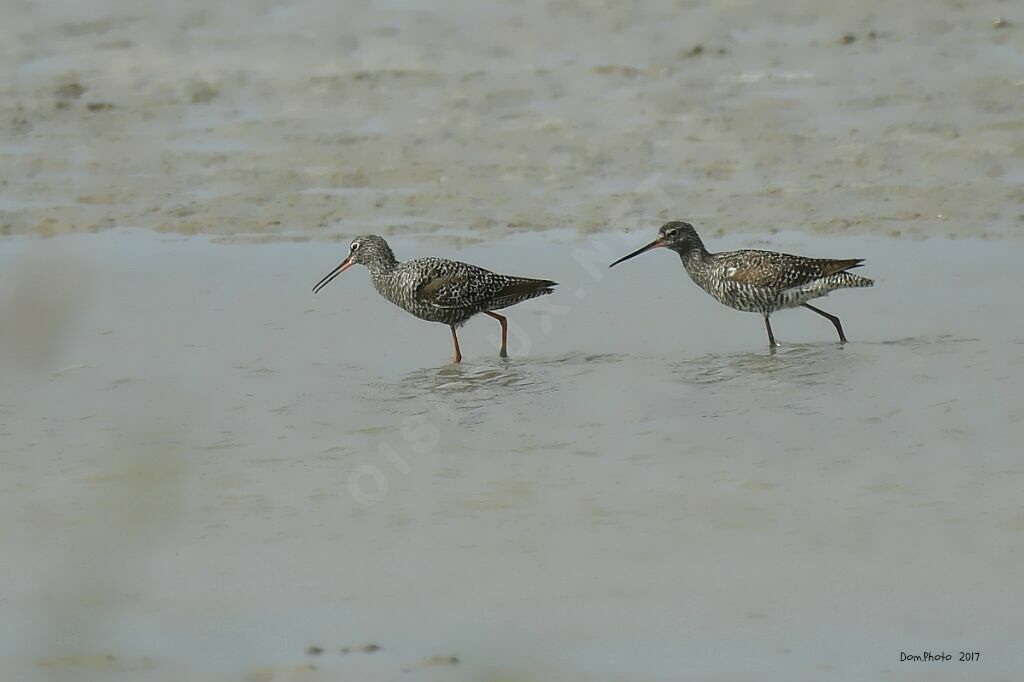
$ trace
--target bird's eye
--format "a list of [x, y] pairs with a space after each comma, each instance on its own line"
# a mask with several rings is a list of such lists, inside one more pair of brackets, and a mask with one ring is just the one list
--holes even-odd
[[354, 252], [358, 250], [360, 246], [360, 242], [353, 242], [350, 247], [350, 251]]
[[672, 229], [671, 229], [666, 232], [666, 236], [670, 237], [674, 237], [678, 235], [678, 230], [674, 228]]

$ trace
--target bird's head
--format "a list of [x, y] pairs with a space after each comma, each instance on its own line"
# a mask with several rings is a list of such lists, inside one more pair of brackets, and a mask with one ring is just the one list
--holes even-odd
[[656, 239], [638, 250], [612, 263], [609, 268], [650, 250], [661, 247], [668, 248], [680, 254], [686, 254], [692, 249], [701, 247], [702, 243], [693, 226], [685, 221], [671, 221], [664, 224], [660, 229]]
[[389, 265], [395, 262], [394, 254], [387, 243], [382, 237], [375, 235], [364, 235], [354, 238], [350, 244], [347, 256], [338, 266], [316, 284], [313, 290], [314, 295], [335, 278], [354, 264], [361, 264], [373, 268], [379, 266]]

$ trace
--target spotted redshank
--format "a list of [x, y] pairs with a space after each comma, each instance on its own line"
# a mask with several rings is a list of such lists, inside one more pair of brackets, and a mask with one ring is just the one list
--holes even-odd
[[493, 312], [539, 296], [550, 294], [558, 283], [548, 280], [501, 275], [467, 263], [439, 258], [423, 258], [399, 263], [386, 241], [378, 235], [358, 236], [351, 242], [347, 257], [312, 289], [314, 294], [353, 264], [364, 264], [369, 271], [373, 285], [380, 294], [396, 305], [423, 320], [447, 324], [450, 328], [454, 345], [454, 363], [460, 363], [462, 359], [456, 329], [478, 313], [483, 313], [497, 320], [501, 327], [500, 357], [507, 357], [507, 318]]
[[655, 248], [666, 247], [678, 253], [690, 278], [707, 293], [724, 305], [740, 311], [760, 313], [764, 319], [770, 346], [773, 350], [777, 345], [770, 322], [770, 315], [778, 310], [802, 306], [829, 320], [835, 326], [841, 344], [848, 342], [839, 318], [811, 305], [806, 301], [825, 296], [836, 289], [874, 286], [874, 281], [848, 272], [863, 264], [863, 259], [818, 259], [762, 250], [743, 250], [710, 254], [692, 225], [681, 221], [672, 221], [663, 225], [654, 241], [613, 263], [610, 267]]

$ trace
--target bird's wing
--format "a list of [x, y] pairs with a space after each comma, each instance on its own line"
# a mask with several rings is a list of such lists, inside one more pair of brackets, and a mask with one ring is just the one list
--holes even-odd
[[800, 286], [821, 278], [862, 265], [863, 259], [816, 259], [768, 251], [744, 250], [722, 255], [719, 262], [726, 274], [726, 278], [739, 284], [785, 288]]
[[426, 271], [416, 290], [417, 299], [439, 308], [458, 308], [475, 306], [492, 297], [501, 287], [503, 277], [479, 267], [464, 263], [439, 259], [434, 267]]
[[471, 308], [486, 304], [499, 304], [526, 297], [553, 286], [554, 282], [500, 275], [481, 268], [462, 263], [453, 263], [451, 267], [444, 267], [426, 275], [416, 291], [417, 299], [439, 308]]
[[416, 293], [417, 299], [435, 306], [443, 308], [461, 307], [467, 287], [469, 278], [465, 274], [455, 273], [457, 274], [439, 275], [428, 278], [421, 284]]

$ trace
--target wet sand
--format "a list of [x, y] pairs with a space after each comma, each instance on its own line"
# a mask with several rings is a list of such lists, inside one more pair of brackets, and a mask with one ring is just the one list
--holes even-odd
[[[1013, 596], [1024, 546], [1024, 516], [1020, 507], [1024, 300], [1008, 287], [1022, 254], [1017, 241], [819, 237], [800, 232], [721, 238], [714, 247], [765, 246], [811, 255], [865, 256], [875, 289], [837, 292], [819, 304], [841, 316], [852, 343], [838, 347], [830, 324], [803, 310], [772, 318], [783, 348], [769, 356], [760, 319], [720, 307], [689, 282], [674, 255], [658, 251], [608, 271], [605, 265], [650, 235], [529, 234], [455, 250], [439, 237], [394, 240], [399, 257], [448, 254], [499, 270], [558, 278], [558, 294], [512, 308], [511, 359], [497, 359], [497, 324], [476, 318], [462, 330], [464, 366], [450, 366], [447, 329], [412, 319], [375, 295], [362, 268], [349, 270], [314, 299], [308, 290], [344, 254], [318, 243], [224, 244], [213, 239], [116, 230], [44, 240], [17, 236], [0, 241], [0, 315], [0, 438], [0, 524], [3, 619], [19, 626], [0, 637], [0, 666], [11, 679], [88, 680], [241, 680], [914, 680], [1011, 679], [1024, 665], [1018, 639], [1024, 620]], [[900, 664], [900, 652], [981, 650], [979, 663]]]
[[1024, 18], [997, 0], [830, 3], [808, 0], [767, 3], [662, 1], [596, 8], [585, 2], [449, 3], [442, 9], [418, 0], [278, 3], [260, 0], [220, 7], [193, 0], [171, 4], [85, 0], [73, 3], [11, 3], [0, 29], [0, 234], [60, 234], [129, 226], [176, 233], [263, 234], [269, 238], [330, 237], [339, 233], [471, 230], [478, 238], [554, 227], [589, 232], [649, 226], [667, 218], [688, 217], [712, 232], [760, 233], [796, 229], [819, 233], [1018, 238], [1024, 227], [1024, 126], [1019, 113], [1024, 89]]

